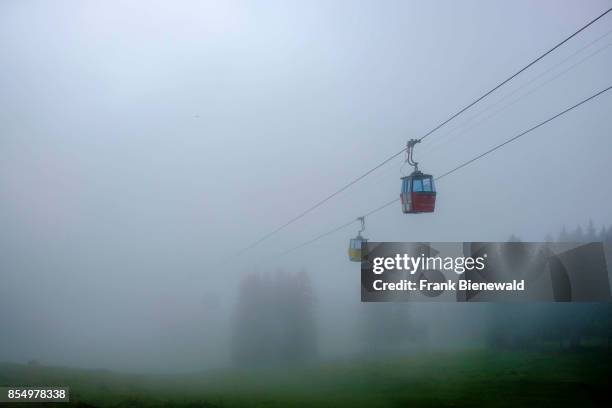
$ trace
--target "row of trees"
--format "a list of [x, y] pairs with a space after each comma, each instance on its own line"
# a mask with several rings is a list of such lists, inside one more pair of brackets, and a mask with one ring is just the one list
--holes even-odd
[[[564, 303], [516, 304], [490, 303], [470, 305], [470, 318], [466, 323], [481, 320], [484, 325], [482, 334], [486, 343], [493, 348], [527, 348], [556, 346], [564, 350], [577, 348], [589, 341], [597, 344], [608, 343], [609, 348], [612, 337], [612, 305], [608, 303]], [[382, 351], [395, 349], [431, 340], [431, 325], [425, 325], [411, 313], [411, 305], [407, 303], [367, 304], [363, 316], [365, 325], [363, 333], [366, 347]], [[603, 226], [597, 229], [591, 220], [586, 227], [578, 226], [570, 232], [563, 226], [555, 239], [549, 234], [546, 238], [546, 242], [612, 242], [612, 226]], [[427, 310], [436, 310], [445, 315], [453, 312], [444, 304], [430, 304]], [[477, 325], [468, 325], [465, 329], [479, 331]], [[512, 235], [508, 241], [520, 241], [519, 237]], [[471, 341], [479, 341], [477, 333]]]
[[[245, 276], [241, 283], [239, 301], [234, 321], [232, 345], [234, 363], [242, 366], [300, 362], [308, 361], [317, 355], [317, 335], [313, 291], [308, 274], [303, 271], [298, 273], [278, 272], [271, 274], [253, 273]], [[537, 347], [555, 344], [564, 349], [579, 347], [586, 340], [609, 341], [612, 331], [612, 309], [609, 303], [602, 304], [588, 303], [549, 303], [545, 304], [484, 304], [470, 305], [467, 322], [471, 322], [464, 331], [476, 330], [494, 348], [522, 348]], [[404, 350], [431, 340], [432, 334], [430, 320], [414, 315], [414, 305], [407, 303], [363, 303], [359, 309], [358, 319], [361, 323], [359, 337], [365, 350], [379, 352]], [[578, 226], [570, 233], [564, 226], [554, 239], [550, 235], [545, 239], [549, 242], [591, 242], [595, 241], [612, 242], [612, 226], [597, 228], [590, 221], [585, 228]], [[454, 316], [456, 306], [430, 304], [425, 310], [427, 314]], [[444, 328], [456, 337], [457, 326]], [[521, 241], [518, 237], [512, 236], [509, 241]], [[478, 334], [472, 338], [478, 342]], [[476, 327], [481, 321], [481, 328]]]
[[[609, 348], [612, 335], [612, 308], [610, 303], [551, 303], [535, 305], [505, 305], [501, 304], [491, 305], [488, 337], [490, 344], [496, 347], [517, 347], [532, 346], [548, 342], [557, 343], [560, 348], [567, 349], [580, 347], [586, 340], [598, 342], [606, 341]], [[591, 220], [585, 227], [579, 225], [572, 230], [562, 227], [555, 237], [549, 233], [545, 238], [545, 242], [597, 242], [612, 243], [612, 226], [602, 226], [597, 228]], [[521, 241], [517, 236], [512, 235], [508, 241]], [[516, 322], [511, 327], [504, 323], [508, 320]]]
[[[574, 230], [568, 231], [564, 225], [557, 235], [556, 240], [558, 242], [605, 242], [612, 243], [612, 225], [608, 226], [601, 226], [600, 228], [596, 228], [591, 219], [585, 228], [579, 225]], [[545, 242], [554, 242], [555, 238], [549, 234], [545, 238]]]

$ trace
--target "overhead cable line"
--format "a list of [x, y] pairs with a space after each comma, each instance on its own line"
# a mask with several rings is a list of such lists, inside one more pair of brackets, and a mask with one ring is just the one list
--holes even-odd
[[[463, 134], [493, 117], [514, 104], [560, 76], [575, 68], [606, 49], [612, 44], [608, 43], [566, 69], [537, 86], [530, 91], [516, 98], [510, 103], [505, 105], [500, 109], [480, 120], [475, 122], [472, 126], [466, 127], [472, 122], [486, 112], [499, 105], [503, 102], [565, 63], [574, 57], [611, 34], [612, 34], [612, 29], [611, 29], [580, 48], [570, 55], [539, 74], [503, 97], [498, 101], [474, 115], [462, 124], [458, 125], [435, 140], [435, 147], [441, 146], [452, 134], [458, 136]], [[421, 157], [428, 156], [432, 150], [431, 145]]]
[[[602, 90], [579, 102], [532, 127], [505, 141], [480, 154], [452, 169], [444, 173], [435, 179], [437, 181], [465, 167], [516, 140], [522, 137], [544, 125], [562, 116], [576, 108], [598, 97], [611, 89], [612, 85]], [[333, 229], [291, 248], [275, 256], [280, 257], [311, 244], [323, 238], [347, 227], [357, 221], [354, 219]], [[395, 198], [362, 215], [362, 217], [367, 217], [384, 209], [398, 202], [398, 198]]]
[[483, 157], [518, 139], [544, 125], [565, 114], [587, 102], [599, 96], [612, 89], [612, 86], [610, 86], [560, 112], [515, 136], [499, 144], [475, 157], [448, 171], [435, 179], [438, 180], [443, 178], [449, 175]]
[[572, 34], [564, 39], [529, 63], [506, 79], [501, 82], [481, 96], [466, 106], [446, 120], [435, 127], [419, 139], [421, 141], [461, 114], [482, 100], [513, 79], [561, 46], [580, 33], [610, 12], [612, 8], [610, 8], [583, 26]]
[[[570, 35], [514, 73], [510, 76], [482, 95], [436, 126], [419, 138], [418, 142], [423, 140], [485, 98], [513, 79], [580, 33], [612, 11], [612, 7], [587, 23]], [[349, 188], [406, 151], [406, 147], [387, 158], [375, 166], [316, 203], [306, 209], [286, 222], [255, 241], [239, 250], [236, 254], [240, 255], [253, 248], [303, 217]]]

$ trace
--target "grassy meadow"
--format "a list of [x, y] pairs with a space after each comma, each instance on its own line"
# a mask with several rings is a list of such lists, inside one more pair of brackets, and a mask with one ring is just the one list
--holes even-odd
[[583, 350], [572, 352], [524, 352], [504, 351], [428, 352], [421, 355], [389, 357], [375, 360], [360, 359], [325, 362], [305, 367], [242, 369], [175, 375], [145, 375], [125, 374], [105, 371], [0, 363], [0, 384], [13, 386], [54, 385], [71, 387], [71, 405], [83, 407], [289, 407], [296, 406], [337, 407], [438, 407], [481, 406], [504, 407], [541, 406], [564, 407], [610, 406], [610, 353], [602, 350]]

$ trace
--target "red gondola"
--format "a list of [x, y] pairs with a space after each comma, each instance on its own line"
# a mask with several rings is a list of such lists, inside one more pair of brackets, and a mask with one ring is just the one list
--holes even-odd
[[408, 142], [407, 147], [407, 157], [406, 162], [414, 167], [413, 173], [408, 176], [402, 177], [402, 186], [400, 195], [403, 213], [417, 213], [434, 212], [435, 208], [436, 193], [433, 175], [425, 174], [418, 170], [418, 163], [413, 161], [412, 155], [414, 146], [420, 140], [413, 139]]
[[400, 195], [403, 213], [413, 213], [434, 212], [435, 207], [436, 193], [433, 177], [429, 174], [425, 174], [417, 170], [410, 175], [402, 178], [402, 190]]

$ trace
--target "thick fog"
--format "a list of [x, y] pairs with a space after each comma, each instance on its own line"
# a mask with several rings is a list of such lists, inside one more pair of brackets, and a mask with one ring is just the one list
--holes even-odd
[[[422, 135], [612, 5], [609, 1], [382, 1], [173, 1], [6, 1], [0, 2], [0, 360], [133, 371], [188, 371], [227, 366], [240, 286], [244, 274], [306, 271], [312, 282], [320, 357], [332, 358], [360, 352], [359, 316], [376, 305], [360, 304], [359, 264], [347, 261], [347, 240], [358, 232], [358, 223], [281, 257], [276, 255], [398, 197], [403, 155], [266, 241], [239, 255], [240, 249], [252, 243]], [[501, 241], [514, 234], [530, 242], [592, 220], [597, 226], [610, 224], [612, 128], [612, 94], [606, 94], [440, 181], [435, 214], [402, 215], [399, 203], [367, 218], [365, 235], [373, 241]], [[612, 84], [612, 16], [607, 16], [416, 147], [415, 157], [423, 170], [436, 176]], [[478, 305], [414, 305], [420, 316], [439, 316], [435, 330], [449, 335]]]

